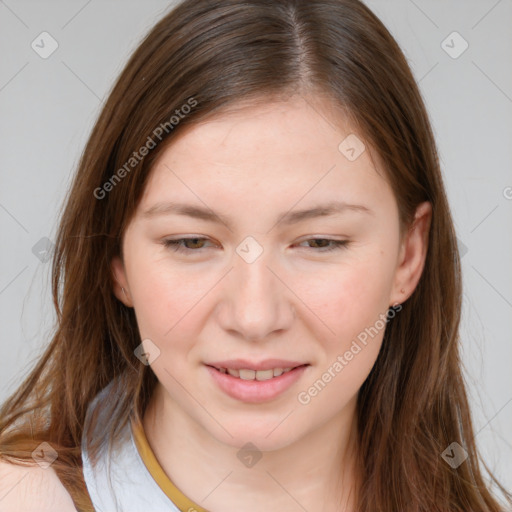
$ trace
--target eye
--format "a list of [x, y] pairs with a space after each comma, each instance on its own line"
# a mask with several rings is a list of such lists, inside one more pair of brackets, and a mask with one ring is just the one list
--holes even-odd
[[[206, 238], [198, 237], [189, 237], [191, 238], [171, 239], [163, 240], [162, 242], [165, 247], [171, 249], [176, 252], [197, 252], [204, 247], [197, 247], [197, 245], [201, 245], [204, 241], [208, 241]], [[185, 247], [181, 243], [189, 244], [193, 247]]]
[[[171, 249], [176, 252], [188, 253], [197, 252], [205, 248], [203, 244], [209, 240], [203, 237], [191, 237], [189, 238], [171, 239], [163, 240], [162, 242], [165, 247]], [[313, 243], [313, 247], [308, 248], [316, 250], [313, 252], [328, 252], [345, 248], [349, 244], [349, 240], [339, 240], [323, 238], [311, 238], [300, 243]]]
[[[349, 240], [339, 240], [323, 238], [313, 238], [311, 239], [305, 240], [301, 243], [307, 242], [306, 243], [314, 242], [312, 243], [316, 244], [320, 243], [321, 247], [313, 247], [313, 249], [320, 249], [314, 252], [328, 252], [345, 248], [349, 244]], [[325, 243], [331, 243], [332, 245], [326, 247]]]

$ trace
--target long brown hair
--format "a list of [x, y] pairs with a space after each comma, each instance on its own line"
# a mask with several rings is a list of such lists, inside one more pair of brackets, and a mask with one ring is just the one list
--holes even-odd
[[[32, 372], [2, 406], [0, 425], [0, 457], [13, 463], [31, 462], [31, 452], [42, 441], [48, 442], [59, 454], [52, 466], [71, 495], [78, 510], [92, 510], [83, 477], [80, 446], [86, 409], [94, 396], [117, 376], [119, 398], [113, 410], [109, 439], [113, 439], [128, 420], [132, 407], [142, 416], [156, 382], [155, 374], [135, 357], [134, 350], [141, 342], [134, 312], [114, 297], [110, 261], [121, 252], [122, 235], [136, 208], [155, 159], [182, 129], [247, 99], [266, 101], [293, 93], [305, 95], [326, 94], [335, 101], [383, 163], [399, 207], [401, 226], [409, 227], [417, 204], [430, 200], [433, 210], [426, 263], [419, 284], [396, 318], [389, 322], [377, 361], [358, 395], [358, 416], [362, 483], [357, 504], [358, 511], [502, 511], [482, 476], [462, 373], [459, 351], [459, 325], [461, 310], [461, 269], [454, 228], [442, 180], [436, 146], [425, 106], [403, 53], [382, 22], [359, 0], [187, 0], [174, 7], [148, 34], [131, 57], [111, 91], [87, 143], [61, 215], [52, 265], [52, 291], [57, 320], [52, 340]], [[469, 457], [454, 469], [440, 455], [453, 441], [464, 447]], [[510, 503], [510, 494], [491, 476]], [[152, 146], [143, 156], [141, 148]]]

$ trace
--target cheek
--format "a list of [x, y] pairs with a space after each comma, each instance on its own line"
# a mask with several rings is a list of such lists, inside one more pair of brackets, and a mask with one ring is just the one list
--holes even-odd
[[167, 261], [160, 260], [138, 263], [134, 261], [131, 276], [130, 287], [132, 291], [135, 311], [139, 328], [143, 337], [154, 338], [164, 343], [176, 336], [185, 328], [191, 328], [197, 316], [200, 299], [213, 284], [209, 284], [207, 279], [201, 279], [195, 274], [177, 270]]
[[355, 400], [362, 385], [368, 376], [376, 360], [382, 341], [383, 330], [369, 343], [365, 345], [357, 341], [344, 348], [333, 353], [326, 364], [319, 368], [317, 372], [298, 394], [297, 400], [307, 418], [305, 421], [313, 421], [317, 423], [324, 423], [345, 408], [349, 402]]
[[360, 259], [355, 263], [336, 272], [329, 271], [321, 290], [317, 289], [311, 300], [317, 304], [319, 315], [322, 319], [335, 333], [324, 340], [324, 353], [310, 388], [304, 390], [302, 404], [310, 403], [324, 414], [337, 410], [345, 406], [356, 394], [370, 372], [378, 356], [387, 324], [386, 319], [393, 267], [392, 258], [385, 259], [379, 251], [380, 257], [372, 257], [365, 260]]
[[317, 293], [309, 299], [318, 305], [313, 309], [332, 332], [327, 336], [317, 337], [323, 346], [318, 358], [315, 373], [297, 398], [299, 403], [310, 412], [314, 409], [317, 420], [327, 421], [330, 417], [343, 408], [355, 397], [374, 365], [379, 353], [386, 327], [387, 300], [386, 295], [389, 279], [379, 273], [368, 268], [360, 268], [338, 274], [337, 282], [327, 281], [323, 288], [323, 298]]
[[322, 271], [301, 279], [297, 286], [298, 294], [308, 308], [315, 313], [316, 317], [324, 324], [327, 335], [324, 339], [328, 340], [333, 347], [338, 348], [350, 345], [351, 340], [366, 328], [374, 325], [382, 313], [387, 312], [390, 288], [392, 280], [392, 266], [390, 261], [379, 260], [374, 258], [340, 264], [336, 266], [326, 266]]

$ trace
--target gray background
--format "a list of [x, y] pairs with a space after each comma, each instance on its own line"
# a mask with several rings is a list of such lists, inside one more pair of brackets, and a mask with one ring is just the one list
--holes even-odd
[[[388, 27], [401, 46], [418, 81], [428, 109], [438, 143], [444, 177], [461, 248], [465, 292], [462, 323], [463, 357], [475, 424], [476, 440], [487, 462], [510, 490], [512, 486], [512, 256], [512, 30], [512, 0], [374, 0], [366, 2]], [[0, 253], [0, 400], [4, 400], [32, 365], [49, 338], [54, 319], [49, 285], [50, 263], [44, 258], [45, 237], [54, 241], [58, 211], [65, 198], [69, 182], [106, 93], [140, 39], [171, 5], [169, 1], [122, 1], [118, 0], [58, 1], [0, 0], [0, 41], [2, 49], [0, 72], [0, 135], [1, 153], [0, 176], [0, 219], [2, 247]], [[45, 30], [59, 43], [56, 51], [44, 60], [30, 45]], [[465, 39], [469, 47], [454, 59], [463, 47]], [[36, 257], [33, 246], [40, 250]]]

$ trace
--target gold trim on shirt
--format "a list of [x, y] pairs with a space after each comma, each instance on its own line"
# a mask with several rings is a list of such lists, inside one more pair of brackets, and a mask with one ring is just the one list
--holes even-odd
[[132, 431], [136, 447], [144, 464], [157, 484], [171, 501], [178, 507], [181, 512], [209, 512], [196, 504], [188, 498], [174, 485], [161, 466], [150, 446], [141, 423], [132, 418]]

